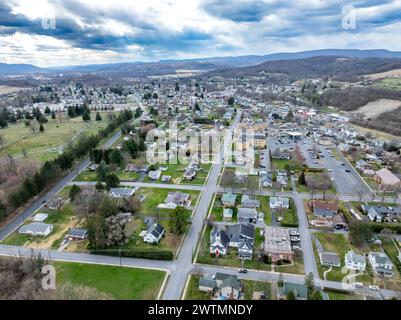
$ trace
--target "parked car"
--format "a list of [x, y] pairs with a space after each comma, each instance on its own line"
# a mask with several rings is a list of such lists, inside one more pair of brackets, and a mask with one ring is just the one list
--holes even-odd
[[352, 285], [356, 288], [363, 288], [364, 286], [364, 284], [360, 282], [353, 282]]
[[239, 273], [243, 273], [246, 274], [248, 271], [245, 269], [241, 269], [240, 268]]
[[352, 172], [348, 169], [345, 169], [345, 172], [349, 172], [347, 173]]
[[376, 285], [369, 285], [369, 289], [373, 291], [378, 291], [381, 289]]

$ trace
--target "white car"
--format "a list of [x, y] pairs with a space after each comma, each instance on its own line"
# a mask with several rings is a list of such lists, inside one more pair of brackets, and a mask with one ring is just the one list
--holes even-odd
[[378, 291], [381, 289], [376, 285], [369, 285], [369, 289], [373, 291]]
[[364, 284], [363, 286], [363, 283], [359, 282], [353, 282], [352, 285], [356, 288], [363, 288]]

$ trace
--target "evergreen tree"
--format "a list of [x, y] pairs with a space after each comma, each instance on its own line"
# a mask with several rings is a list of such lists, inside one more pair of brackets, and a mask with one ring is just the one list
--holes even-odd
[[74, 183], [70, 190], [69, 195], [70, 201], [74, 201], [77, 197], [82, 191], [80, 187], [75, 184]]
[[101, 116], [99, 112], [97, 112], [96, 115], [96, 121], [101, 121], [102, 120]]
[[107, 191], [108, 190], [112, 189], [110, 188], [115, 188], [119, 186], [120, 182], [118, 176], [113, 173], [107, 175], [105, 180], [106, 184]]
[[43, 124], [40, 124], [39, 129], [40, 132], [44, 132], [45, 129], [44, 128]]

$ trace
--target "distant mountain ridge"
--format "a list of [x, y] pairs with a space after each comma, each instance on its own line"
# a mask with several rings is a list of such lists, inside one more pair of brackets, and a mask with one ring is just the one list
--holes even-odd
[[54, 67], [50, 68], [42, 68], [29, 64], [10, 64], [0, 63], [0, 75], [18, 74], [38, 72], [49, 73], [61, 72], [70, 73], [76, 72], [83, 73], [109, 73], [134, 74], [138, 76], [159, 75], [174, 73], [176, 69], [200, 70], [204, 71], [217, 70], [223, 70], [231, 68], [250, 67], [259, 65], [266, 62], [287, 60], [302, 59], [317, 57], [337, 56], [355, 58], [401, 58], [401, 52], [390, 51], [383, 49], [366, 50], [350, 49], [323, 49], [321, 50], [316, 50], [297, 52], [288, 52], [263, 55], [255, 55], [233, 56], [186, 59], [177, 60], [173, 59], [166, 60], [162, 60], [155, 62], [145, 62], [141, 61], [98, 64]]

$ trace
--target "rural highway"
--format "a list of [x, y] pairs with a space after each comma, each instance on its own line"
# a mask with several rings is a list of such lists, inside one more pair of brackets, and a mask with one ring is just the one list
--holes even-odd
[[[76, 176], [81, 172], [86, 169], [90, 162], [89, 158], [85, 158], [82, 162], [77, 165], [74, 169], [71, 169], [69, 173], [55, 184], [52, 188], [33, 202], [29, 207], [25, 209], [3, 228], [0, 231], [0, 241], [2, 241], [11, 233], [16, 229], [37, 210], [47, 202], [51, 199], [67, 185], [71, 183]], [[102, 145], [102, 148], [108, 148], [113, 144], [119, 139], [121, 135], [121, 131], [118, 131], [108, 140]]]

